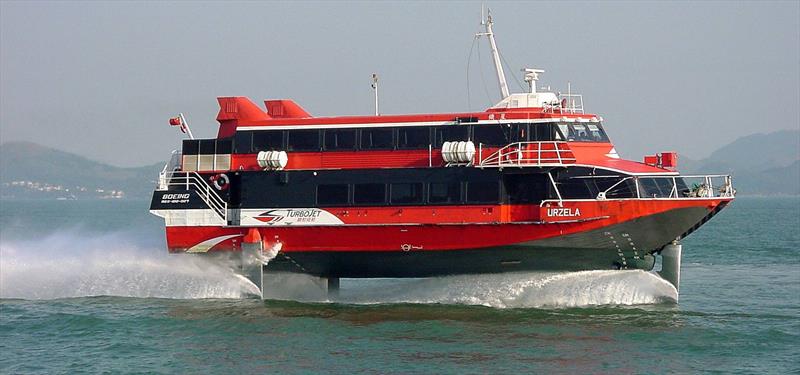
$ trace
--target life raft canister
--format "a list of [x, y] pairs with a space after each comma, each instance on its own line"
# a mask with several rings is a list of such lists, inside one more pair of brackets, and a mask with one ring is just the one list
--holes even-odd
[[228, 188], [230, 183], [229, 178], [225, 173], [221, 174], [215, 175], [210, 178], [210, 180], [215, 189], [220, 190], [224, 190]]

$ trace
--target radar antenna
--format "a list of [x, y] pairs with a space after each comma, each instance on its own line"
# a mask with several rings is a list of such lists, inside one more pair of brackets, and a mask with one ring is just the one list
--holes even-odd
[[524, 68], [522, 70], [525, 74], [524, 80], [529, 84], [530, 93], [536, 93], [536, 82], [539, 79], [538, 74], [546, 71], [541, 69]]

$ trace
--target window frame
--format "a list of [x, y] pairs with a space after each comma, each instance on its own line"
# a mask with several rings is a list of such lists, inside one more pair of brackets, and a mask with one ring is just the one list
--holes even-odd
[[[389, 191], [388, 195], [389, 197], [388, 201], [390, 205], [424, 205], [426, 196], [425, 191], [425, 184], [422, 182], [401, 182], [397, 183], [389, 183]], [[420, 187], [419, 192], [419, 199], [414, 201], [400, 202], [395, 202], [394, 200], [395, 186], [398, 185], [416, 185]], [[413, 193], [413, 186], [412, 191]]]
[[[396, 128], [386, 127], [366, 127], [364, 128], [360, 128], [357, 134], [358, 140], [357, 138], [358, 149], [366, 151], [393, 150], [396, 148], [397, 141], [396, 132]], [[387, 129], [390, 133], [391, 139], [388, 146], [376, 147], [364, 147], [365, 136], [364, 132], [377, 131], [386, 131]]]
[[[322, 146], [323, 150], [328, 151], [354, 151], [358, 149], [359, 145], [359, 132], [357, 128], [342, 128], [340, 129], [324, 129], [322, 136]], [[346, 131], [352, 131], [353, 135], [353, 143], [352, 147], [338, 147], [333, 148], [328, 146], [328, 134], [337, 134], [337, 142], [338, 140], [338, 133]]]
[[[352, 199], [351, 201], [353, 206], [383, 206], [388, 204], [388, 183], [378, 183], [370, 182], [368, 183], [357, 183], [351, 184], [352, 188]], [[383, 186], [383, 197], [380, 202], [376, 201], [358, 201], [357, 195], [358, 197], [357, 186], [364, 186], [366, 185]]]
[[[322, 144], [321, 139], [322, 129], [294, 129], [286, 132], [284, 139], [284, 143], [287, 152], [320, 152], [322, 149]], [[317, 140], [316, 141], [316, 148], [291, 148], [292, 136], [293, 131], [297, 135], [297, 132], [309, 132], [307, 133], [315, 132]]]
[[[335, 184], [317, 184], [315, 191], [315, 202], [318, 207], [328, 207], [345, 206], [349, 206], [351, 201], [351, 185], [344, 183], [337, 183]], [[345, 192], [345, 199], [343, 203], [337, 203], [339, 202], [331, 203], [324, 203], [320, 202], [320, 187], [330, 187], [332, 186], [340, 187], [344, 186], [346, 191]]]

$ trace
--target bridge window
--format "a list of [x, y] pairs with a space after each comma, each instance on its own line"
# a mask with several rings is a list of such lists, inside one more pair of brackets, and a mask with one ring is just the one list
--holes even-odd
[[473, 127], [473, 137], [475, 144], [482, 144], [486, 146], [506, 146], [509, 142], [506, 133], [510, 130], [508, 125], [496, 125], [492, 124], [490, 125], [477, 125]]
[[608, 142], [608, 138], [604, 131], [599, 123], [595, 124], [573, 123], [560, 123], [558, 126], [561, 133], [567, 141], [590, 142]]
[[588, 130], [587, 134], [593, 141], [598, 142], [607, 142], [608, 138], [601, 126], [597, 124], [586, 124]]
[[256, 152], [260, 151], [283, 150], [283, 131], [258, 131], [253, 133], [252, 146], [252, 151]]
[[361, 149], [392, 149], [394, 144], [393, 139], [393, 128], [373, 128], [371, 129], [361, 129], [361, 140], [360, 145]]
[[395, 204], [406, 204], [423, 203], [423, 183], [397, 183], [391, 185], [390, 203]]
[[430, 143], [430, 131], [428, 127], [400, 127], [398, 130], [398, 148], [403, 149], [416, 149], [427, 148]]
[[319, 206], [346, 205], [348, 204], [348, 185], [344, 184], [330, 184], [328, 185], [319, 185], [317, 188], [317, 203]]
[[320, 147], [320, 134], [319, 130], [293, 130], [288, 132], [288, 151], [319, 151]]
[[499, 185], [497, 181], [481, 182], [473, 181], [467, 183], [467, 203], [495, 203], [498, 201], [499, 193]]
[[325, 130], [324, 136], [325, 138], [325, 150], [351, 150], [355, 149], [356, 141], [356, 129], [339, 129], [337, 130]]
[[365, 205], [370, 204], [384, 204], [386, 199], [386, 185], [377, 183], [369, 183], [365, 184], [354, 184], [353, 200], [355, 204]]

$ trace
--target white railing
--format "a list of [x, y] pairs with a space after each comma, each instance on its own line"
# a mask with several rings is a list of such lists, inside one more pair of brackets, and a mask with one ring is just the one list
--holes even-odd
[[576, 163], [576, 158], [566, 142], [556, 141], [542, 141], [540, 142], [518, 142], [507, 145], [495, 152], [478, 163], [478, 167], [522, 167], [526, 166], [530, 167], [541, 166], [561, 166]]
[[217, 193], [211, 185], [207, 182], [196, 172], [167, 171], [162, 173], [164, 182], [163, 188], [160, 181], [158, 190], [162, 191], [167, 190], [171, 187], [177, 187], [195, 191], [198, 195], [205, 203], [211, 209], [227, 222], [227, 203]]
[[[645, 176], [628, 176], [622, 178], [603, 191], [598, 193], [595, 199], [602, 200], [619, 198], [624, 199], [679, 199], [702, 198], [735, 198], [736, 191], [733, 186], [731, 175], [647, 175]], [[565, 201], [576, 200], [583, 201], [587, 199], [563, 198], [558, 188], [558, 183], [551, 177], [551, 183], [558, 198], [545, 200], [540, 203], [541, 207], [547, 203], [556, 203], [560, 205]], [[626, 191], [634, 193], [617, 196], [613, 192], [623, 184], [627, 184]], [[580, 178], [606, 179], [610, 176], [584, 176]], [[641, 182], [645, 180], [653, 180], [655, 185], [647, 186]], [[657, 180], [666, 181], [666, 184], [658, 184]], [[625, 183], [629, 181], [633, 181], [634, 187]], [[716, 185], [715, 181], [721, 182]], [[715, 191], [715, 186], [719, 187]]]
[[171, 154], [170, 160], [165, 164], [162, 170], [159, 174], [158, 186], [158, 190], [166, 190], [168, 185], [167, 173], [173, 172], [178, 169], [181, 164], [182, 156], [181, 151], [173, 150]]
[[[635, 179], [637, 192], [637, 196], [641, 198], [733, 198], [736, 192], [732, 184], [732, 177], [729, 175], [681, 175], [679, 176], [636, 176]], [[653, 181], [666, 179], [670, 185], [669, 194], [665, 197], [662, 187], [667, 185], [657, 186], [658, 192], [654, 193], [651, 186], [649, 192], [647, 186], [642, 186], [642, 180], [652, 179]], [[681, 179], [683, 183], [679, 190], [678, 179]], [[715, 190], [715, 186], [720, 187]]]

